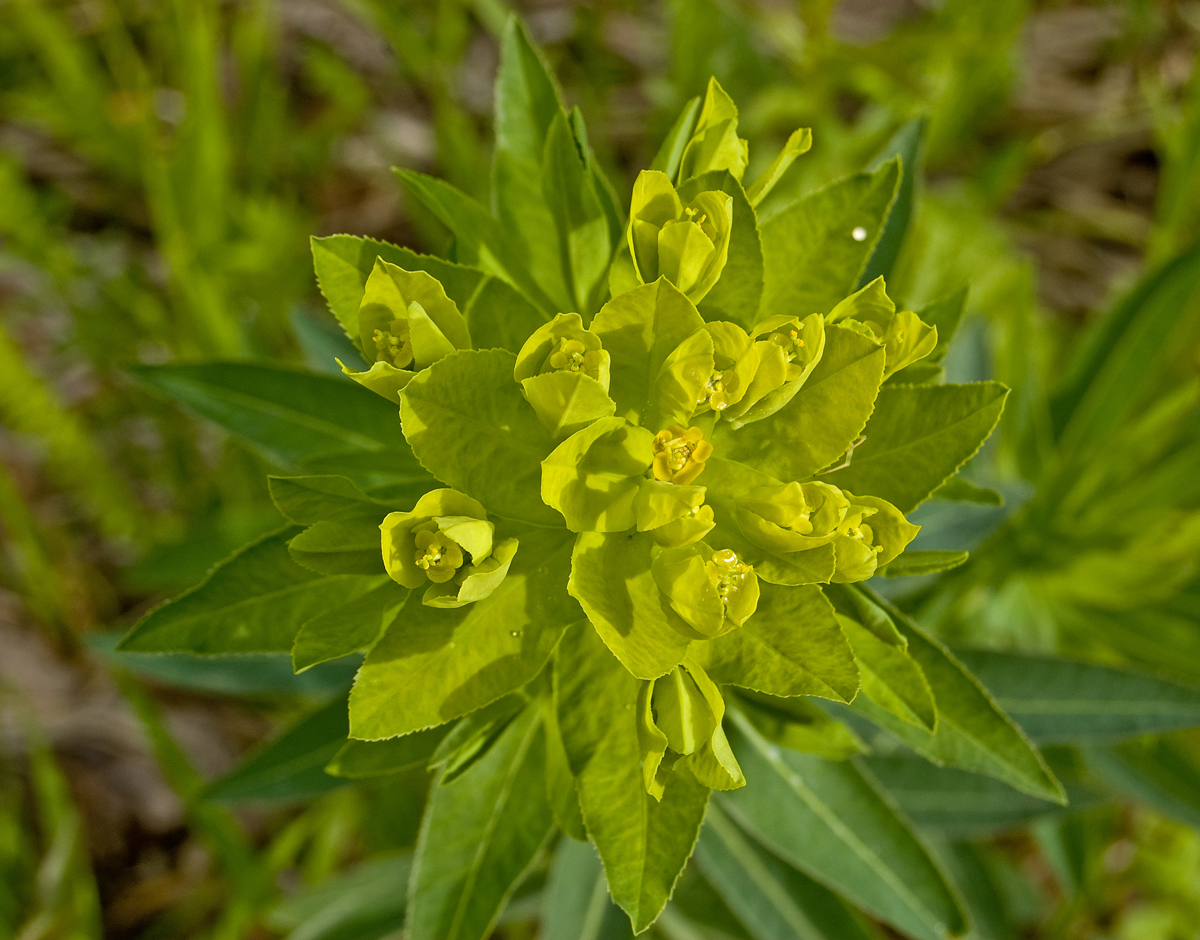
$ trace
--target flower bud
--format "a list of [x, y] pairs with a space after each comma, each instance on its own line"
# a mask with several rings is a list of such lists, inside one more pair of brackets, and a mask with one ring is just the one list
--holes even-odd
[[380, 526], [385, 567], [394, 581], [412, 590], [430, 583], [423, 600], [428, 606], [457, 607], [489, 596], [504, 578], [517, 549], [517, 540], [512, 538], [493, 545], [494, 528], [482, 506], [475, 500], [453, 489], [438, 489], [424, 494], [410, 512], [391, 512]]
[[837, 487], [819, 482], [793, 483], [757, 487], [735, 501], [737, 523], [747, 539], [775, 554], [783, 554], [815, 548], [834, 539], [849, 507], [849, 502]]
[[666, 174], [656, 171], [643, 171], [635, 182], [628, 238], [636, 274], [642, 284], [650, 283], [663, 275], [694, 303], [699, 303], [717, 282], [727, 261], [733, 212], [732, 197], [718, 191], [701, 192], [685, 207]]
[[759, 597], [758, 580], [751, 566], [743, 564], [735, 553], [728, 549], [714, 551], [702, 541], [692, 545], [678, 548], [666, 548], [657, 553], [652, 562], [652, 574], [657, 585], [686, 626], [688, 635], [698, 639], [709, 639], [725, 634], [742, 625], [755, 611]]
[[910, 364], [930, 354], [937, 345], [937, 329], [921, 320], [913, 311], [896, 311], [894, 302], [886, 295], [884, 278], [878, 277], [860, 290], [837, 304], [827, 318], [828, 322], [859, 328], [884, 346], [885, 358], [884, 379]]
[[669, 547], [678, 547], [700, 541], [715, 525], [712, 508], [704, 504], [705, 488], [700, 486], [677, 485], [656, 480], [646, 480], [642, 484], [634, 503], [637, 531], [649, 531], [657, 544]]
[[920, 527], [908, 522], [901, 511], [885, 500], [869, 496], [858, 497], [843, 492], [850, 504], [833, 540], [836, 570], [832, 580], [837, 583], [846, 583], [864, 580], [872, 576], [876, 569], [897, 557], [918, 533]]
[[652, 469], [654, 478], [660, 481], [682, 485], [691, 483], [703, 471], [705, 462], [714, 450], [710, 442], [703, 440], [703, 431], [697, 427], [684, 428], [676, 424], [658, 432], [654, 437], [652, 447]]
[[567, 528], [574, 532], [596, 531], [607, 532], [623, 531], [635, 526], [634, 502], [651, 462], [651, 436], [649, 432], [618, 417], [605, 417], [597, 420], [568, 437], [542, 461], [541, 494], [543, 502], [563, 515]]
[[741, 181], [748, 163], [748, 141], [737, 136], [738, 116], [737, 106], [714, 78], [710, 78], [704, 102], [693, 133], [684, 150], [680, 165], [679, 178], [680, 182], [709, 171], [727, 170], [737, 179]]
[[357, 345], [371, 368], [366, 371], [353, 371], [338, 361], [346, 375], [380, 395], [399, 404], [399, 392], [417, 372], [459, 349], [469, 349], [471, 344], [467, 326], [455, 303], [446, 295], [441, 283], [424, 271], [407, 271], [378, 257], [367, 281], [359, 310]]
[[607, 394], [610, 382], [610, 355], [603, 348], [598, 336], [583, 327], [582, 319], [578, 313], [559, 313], [549, 322], [538, 328], [521, 347], [514, 370], [514, 377], [518, 383], [535, 375], [557, 372], [586, 375], [599, 383]]

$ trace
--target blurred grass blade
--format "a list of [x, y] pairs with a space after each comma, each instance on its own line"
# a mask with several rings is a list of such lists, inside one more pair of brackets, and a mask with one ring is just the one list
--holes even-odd
[[1085, 750], [1087, 765], [1104, 783], [1121, 794], [1192, 827], [1200, 828], [1200, 770], [1192, 756], [1173, 744], [1163, 740], [1142, 743], [1136, 742], [1110, 747], [1090, 747]]
[[368, 861], [279, 904], [268, 913], [266, 920], [269, 926], [278, 931], [287, 931], [288, 940], [373, 940], [394, 934], [403, 926], [407, 900], [406, 889], [413, 857], [407, 853]]
[[612, 902], [601, 863], [594, 846], [563, 837], [558, 847], [542, 899], [542, 927], [541, 940], [631, 940], [632, 934], [628, 917]]

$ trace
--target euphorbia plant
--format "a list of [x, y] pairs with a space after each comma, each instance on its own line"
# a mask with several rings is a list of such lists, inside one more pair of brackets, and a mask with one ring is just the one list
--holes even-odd
[[[349, 739], [330, 772], [388, 771], [421, 763], [437, 770], [411, 879], [410, 937], [481, 939], [529, 864], [556, 830], [597, 847], [612, 895], [639, 932], [656, 920], [693, 849], [714, 789], [731, 817], [770, 847], [780, 838], [763, 812], [772, 773], [798, 787], [800, 761], [853, 755], [857, 738], [808, 697], [848, 704], [931, 759], [994, 775], [1029, 793], [1059, 800], [1062, 791], [1036, 751], [954, 658], [860, 584], [873, 576], [927, 573], [962, 562], [963, 552], [905, 552], [918, 530], [905, 515], [953, 477], [993, 429], [1006, 394], [998, 384], [941, 385], [938, 363], [961, 309], [961, 295], [919, 313], [896, 308], [881, 270], [904, 226], [891, 211], [905, 179], [897, 159], [800, 199], [777, 186], [811, 138], [798, 131], [760, 177], [747, 186], [748, 146], [738, 135], [738, 110], [716, 82], [684, 111], [655, 160], [620, 201], [594, 161], [578, 111], [567, 112], [535, 51], [515, 21], [506, 33], [497, 91], [494, 199], [490, 211], [440, 180], [401, 170], [408, 187], [455, 234], [449, 261], [349, 235], [313, 240], [320, 285], [361, 362], [342, 361], [346, 375], [399, 408], [393, 441], [359, 444], [292, 457], [295, 466], [330, 471], [272, 479], [272, 495], [292, 526], [246, 549], [192, 594], [152, 614], [126, 639], [126, 649], [183, 648], [209, 652], [291, 648], [297, 669], [366, 649], [349, 701]], [[833, 863], [822, 838], [849, 843], [835, 811], [808, 804], [827, 829], [795, 864], [898, 928], [923, 937], [964, 928], [959, 903], [925, 849], [900, 822], [879, 847], [855, 842], [864, 870]], [[272, 628], [232, 621], [180, 630], [188, 608], [266, 557], [282, 584]], [[835, 764], [833, 789], [886, 816], [890, 805], [852, 765]]]

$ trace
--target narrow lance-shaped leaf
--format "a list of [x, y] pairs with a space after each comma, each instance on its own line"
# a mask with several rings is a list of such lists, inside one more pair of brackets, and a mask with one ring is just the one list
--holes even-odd
[[920, 163], [920, 154], [925, 128], [925, 118], [919, 117], [909, 121], [898, 130], [868, 169], [875, 171], [897, 157], [901, 160], [901, 178], [884, 226], [856, 286], [861, 288], [879, 276], [889, 277], [902, 247], [911, 216], [915, 192], [915, 182]]

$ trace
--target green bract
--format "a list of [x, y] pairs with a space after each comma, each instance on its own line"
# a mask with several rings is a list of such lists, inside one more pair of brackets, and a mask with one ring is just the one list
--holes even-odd
[[[903, 553], [919, 529], [904, 516], [954, 477], [996, 425], [1006, 390], [994, 383], [935, 385], [938, 369], [909, 369], [938, 346], [937, 329], [895, 306], [875, 276], [861, 287], [901, 179], [895, 160], [798, 199], [775, 187], [810, 143], [799, 131], [755, 183], [742, 187], [748, 152], [731, 99], [712, 81], [704, 103], [691, 103], [626, 203], [599, 171], [578, 112], [567, 112], [537, 52], [515, 20], [505, 35], [498, 88], [494, 213], [445, 182], [404, 170], [409, 189], [454, 234], [455, 262], [348, 235], [313, 242], [322, 290], [371, 369], [352, 377], [400, 405], [400, 411], [340, 379], [308, 376], [303, 408], [275, 389], [269, 414], [286, 416], [301, 443], [269, 451], [301, 474], [271, 486], [289, 525], [239, 553], [197, 590], [150, 614], [125, 641], [134, 650], [291, 651], [298, 667], [366, 650], [348, 701], [355, 767], [397, 752], [438, 773], [417, 853], [409, 934], [414, 940], [483, 940], [514, 885], [555, 829], [595, 843], [613, 896], [640, 933], [659, 915], [696, 841], [712, 789], [730, 791], [720, 805], [750, 827], [778, 801], [810, 820], [819, 858], [848, 857], [847, 868], [811, 870], [897, 929], [927, 938], [966, 933], [960, 911], [925, 850], [854, 767], [809, 773], [790, 763], [801, 743], [814, 761], [855, 752], [853, 733], [797, 697], [814, 695], [848, 704], [934, 760], [994, 776], [1040, 799], [1060, 800], [1061, 790], [1036, 751], [951, 655], [859, 583], [876, 574], [928, 570], [931, 551], [906, 568]], [[828, 808], [840, 789], [865, 812], [891, 815], [891, 869]], [[460, 875], [466, 844], [499, 863], [486, 879]], [[250, 604], [237, 592], [261, 579], [266, 597]]]

